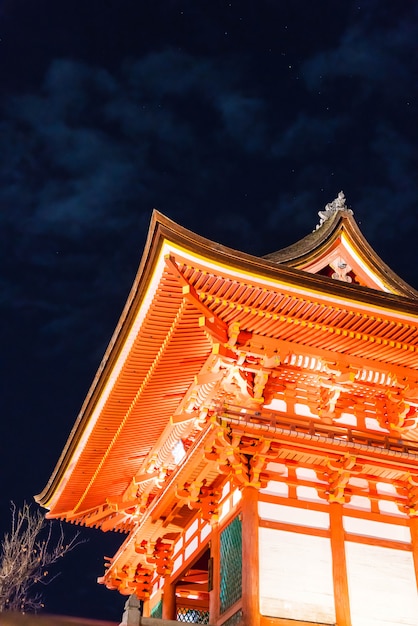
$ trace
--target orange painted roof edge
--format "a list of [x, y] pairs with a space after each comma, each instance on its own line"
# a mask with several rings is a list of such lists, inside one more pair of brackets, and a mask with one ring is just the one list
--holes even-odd
[[266, 257], [258, 257], [232, 249], [203, 237], [179, 225], [155, 209], [152, 214], [149, 230], [141, 261], [125, 306], [88, 393], [56, 465], [44, 489], [34, 499], [41, 505], [46, 506], [51, 499], [67, 468], [70, 460], [80, 441], [86, 424], [99, 396], [107, 381], [129, 331], [132, 321], [145, 293], [162, 245], [165, 240], [192, 250], [213, 261], [220, 261], [235, 268], [274, 279], [278, 278], [296, 287], [307, 288], [321, 293], [356, 301], [365, 305], [373, 305], [416, 316], [418, 312], [417, 305], [418, 293], [398, 277], [379, 258], [366, 241], [356, 225], [354, 218], [342, 211], [326, 222], [316, 231], [302, 240], [304, 248], [305, 259], [321, 246], [328, 246], [344, 219], [344, 224], [349, 223], [349, 232], [359, 240], [375, 259], [374, 263], [381, 263], [390, 275], [391, 280], [403, 287], [400, 295], [378, 291], [355, 284], [349, 284], [316, 274], [312, 274], [292, 266], [296, 257], [292, 258], [290, 253], [294, 246], [290, 246]]

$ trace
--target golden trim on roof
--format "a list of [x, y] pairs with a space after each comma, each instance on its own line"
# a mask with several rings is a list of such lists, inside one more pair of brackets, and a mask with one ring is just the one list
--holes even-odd
[[[325, 209], [319, 228], [296, 244], [262, 258], [227, 248], [189, 231], [154, 211], [143, 257], [128, 300], [102, 362], [54, 472], [36, 501], [50, 509], [50, 516], [127, 531], [132, 527], [132, 514], [143, 516], [180, 464], [173, 452], [180, 441], [186, 443], [185, 454], [192, 450], [220, 400], [233, 398], [250, 409], [267, 402], [267, 396], [276, 397], [289, 406], [289, 393], [271, 381], [280, 379], [286, 386], [295, 375], [301, 379], [301, 399], [321, 387], [328, 398], [320, 411], [330, 416], [347, 404], [346, 384], [357, 397], [371, 397], [366, 386], [380, 384], [378, 411], [383, 414], [390, 402], [383, 389], [389, 384], [408, 409], [392, 426], [403, 428], [414, 411], [418, 373], [418, 326], [417, 293], [384, 264], [362, 236], [341, 195]], [[331, 393], [329, 383], [318, 384], [318, 380], [333, 379]]]

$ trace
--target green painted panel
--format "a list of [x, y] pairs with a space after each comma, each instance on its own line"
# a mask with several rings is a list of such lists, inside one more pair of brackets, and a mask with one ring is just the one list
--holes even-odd
[[221, 533], [220, 540], [220, 612], [223, 613], [242, 597], [242, 523], [239, 517], [235, 517], [230, 523]]
[[150, 617], [157, 619], [162, 619], [162, 600], [161, 600], [151, 609], [150, 613]]

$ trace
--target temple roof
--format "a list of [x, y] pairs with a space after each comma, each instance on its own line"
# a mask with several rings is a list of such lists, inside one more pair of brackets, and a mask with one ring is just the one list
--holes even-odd
[[313, 273], [322, 273], [341, 280], [353, 280], [358, 283], [376, 289], [412, 298], [418, 298], [418, 292], [404, 281], [380, 258], [367, 241], [361, 232], [353, 216], [353, 211], [346, 206], [345, 195], [341, 191], [334, 201], [326, 205], [325, 210], [319, 212], [320, 221], [314, 230], [302, 239], [289, 246], [267, 255], [264, 258], [274, 262]]
[[[340, 194], [336, 207], [332, 202], [320, 215], [322, 222], [314, 232], [292, 246], [260, 258], [222, 246], [181, 227], [157, 211], [153, 213], [142, 260], [126, 304], [108, 348], [60, 458], [44, 490], [35, 499], [49, 510], [50, 516], [108, 528], [130, 529], [126, 508], [143, 492], [142, 511], [151, 505], [156, 489], [165, 489], [174, 471], [183, 471], [183, 457], [197, 449], [207, 417], [216, 402], [235, 393], [246, 403], [246, 384], [229, 364], [246, 350], [255, 366], [268, 369], [274, 360], [294, 369], [293, 358], [311, 358], [309, 367], [318, 368], [321, 361], [352, 369], [358, 379], [372, 375], [374, 380], [404, 380], [414, 399], [418, 382], [418, 293], [389, 269], [367, 243]], [[196, 453], [191, 471], [196, 476], [202, 471], [202, 460]], [[375, 391], [364, 387], [359, 394], [371, 394]], [[314, 374], [305, 384], [314, 386]], [[217, 478], [214, 470], [209, 479]]]

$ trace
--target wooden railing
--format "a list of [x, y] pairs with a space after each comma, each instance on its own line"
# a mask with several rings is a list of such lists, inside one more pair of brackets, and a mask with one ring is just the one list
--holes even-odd
[[362, 430], [348, 425], [326, 424], [319, 419], [315, 420], [309, 418], [292, 415], [282, 415], [277, 412], [263, 409], [242, 411], [242, 407], [228, 404], [220, 407], [217, 412], [219, 419], [228, 419], [238, 420], [243, 425], [269, 429], [273, 436], [275, 429], [279, 432], [282, 430], [291, 433], [300, 433], [308, 436], [325, 437], [330, 440], [342, 440], [348, 443], [364, 445], [384, 450], [418, 455], [418, 442], [403, 439], [393, 434]]

